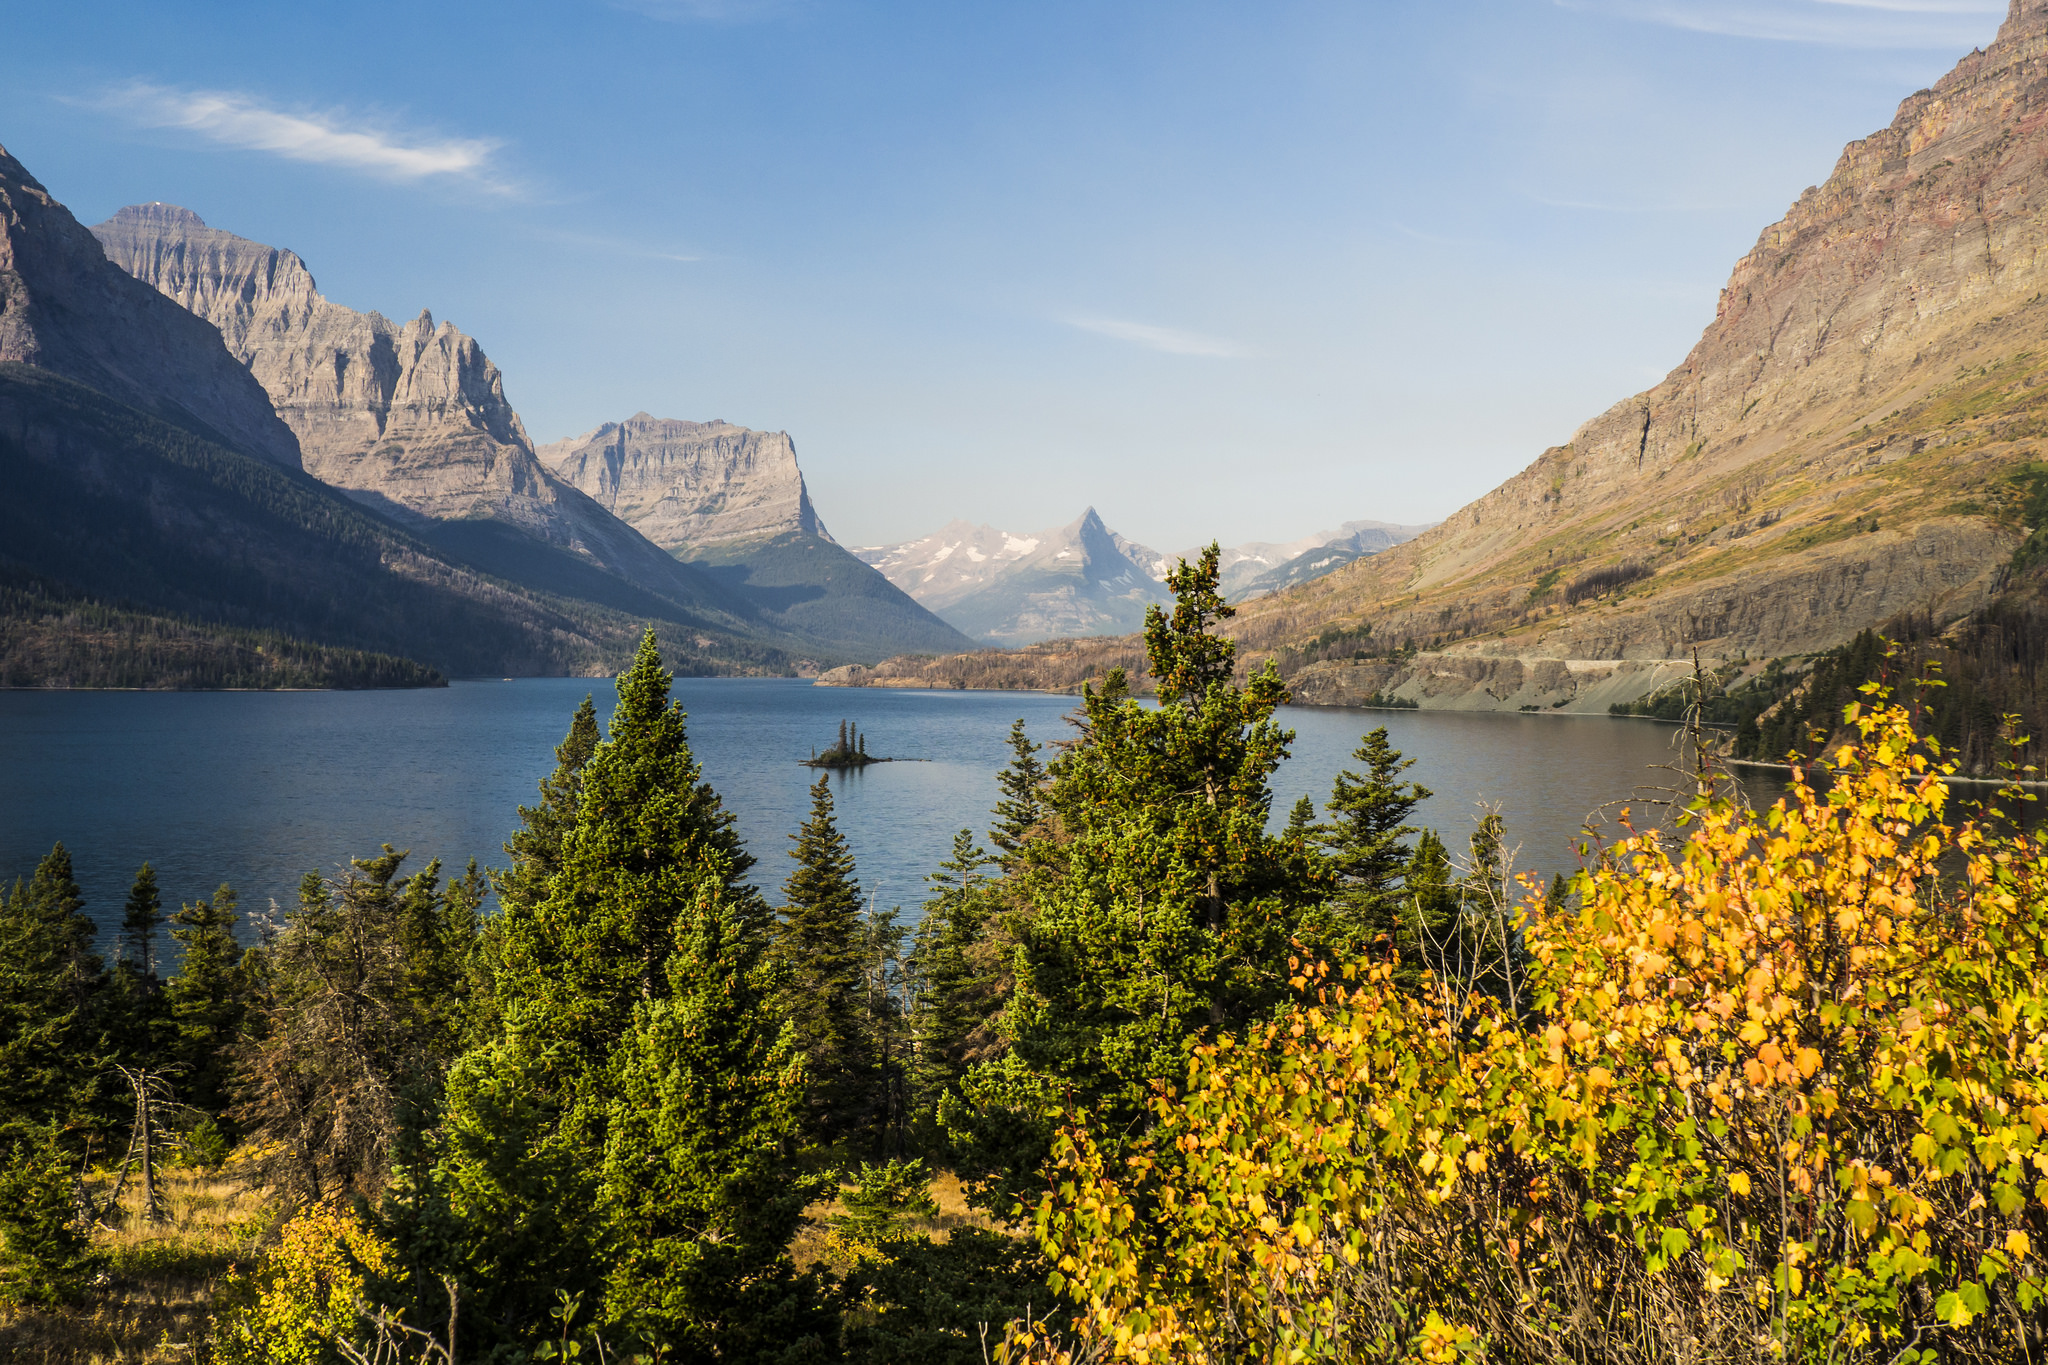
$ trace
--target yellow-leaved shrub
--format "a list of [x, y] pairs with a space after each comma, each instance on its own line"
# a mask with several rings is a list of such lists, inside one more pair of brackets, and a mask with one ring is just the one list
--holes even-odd
[[366, 1339], [366, 1292], [374, 1278], [391, 1274], [397, 1265], [392, 1247], [349, 1212], [316, 1206], [292, 1218], [282, 1229], [278, 1244], [267, 1252], [254, 1274], [235, 1277], [223, 1291], [213, 1324], [212, 1359], [219, 1365], [320, 1365], [348, 1357], [348, 1349]]
[[1879, 700], [1849, 711], [1861, 740], [1841, 748], [1825, 794], [1800, 780], [1767, 812], [1718, 803], [1694, 811], [1679, 841], [1632, 835], [1577, 878], [1565, 910], [1525, 909], [1531, 1019], [1483, 1005], [1465, 1030], [1396, 988], [1385, 963], [1338, 977], [1303, 963], [1296, 1006], [1274, 1023], [1196, 1053], [1185, 1091], [1158, 1096], [1150, 1132], [1110, 1145], [1077, 1121], [1062, 1134], [1037, 1229], [1080, 1313], [1074, 1339], [1013, 1326], [1007, 1360], [1248, 1361], [1998, 1361], [2048, 1358], [2041, 1247], [2048, 1238], [2048, 1056], [2048, 856], [2033, 837], [1947, 822], [1948, 785], [1902, 708]]

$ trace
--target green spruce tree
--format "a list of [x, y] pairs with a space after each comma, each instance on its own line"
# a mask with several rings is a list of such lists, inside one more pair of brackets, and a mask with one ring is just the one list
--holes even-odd
[[552, 877], [561, 869], [564, 836], [576, 821], [584, 769], [602, 738], [592, 697], [587, 696], [575, 712], [568, 733], [555, 750], [557, 766], [539, 785], [541, 800], [537, 805], [519, 807], [521, 826], [504, 845], [512, 867], [491, 874], [502, 907], [527, 910], [546, 897]]
[[117, 963], [111, 979], [113, 1026], [123, 1064], [133, 1069], [156, 1072], [172, 1061], [174, 1030], [158, 966], [158, 940], [165, 918], [155, 870], [146, 862], [139, 869], [125, 903]]
[[821, 776], [811, 789], [811, 815], [792, 840], [790, 855], [798, 865], [787, 878], [775, 933], [775, 950], [785, 983], [785, 1011], [805, 1062], [809, 1088], [804, 1117], [806, 1134], [815, 1144], [871, 1151], [876, 1139], [878, 1070], [869, 1018], [865, 973], [868, 958], [861, 894], [850, 847], [836, 825], [829, 777]]
[[1040, 832], [1049, 812], [1045, 793], [1046, 769], [1036, 756], [1043, 747], [1029, 739], [1023, 719], [1015, 720], [1006, 739], [1013, 756], [997, 779], [1002, 794], [993, 812], [996, 819], [990, 830], [990, 843], [1007, 866], [1018, 861], [1028, 840]]
[[255, 991], [247, 955], [235, 935], [239, 908], [233, 888], [223, 883], [211, 899], [188, 904], [171, 917], [171, 935], [181, 949], [180, 969], [166, 982], [165, 992], [172, 1028], [171, 1054], [180, 1069], [178, 1087], [185, 1101], [216, 1120], [228, 1114], [232, 1104], [235, 1053], [243, 1038]]
[[[760, 1153], [746, 1143], [726, 1152], [715, 1137], [688, 1148], [683, 1133], [723, 1101], [717, 1095], [682, 1095], [704, 1081], [690, 1028], [709, 1017], [697, 984], [768, 952], [769, 914], [745, 878], [750, 865], [728, 812], [702, 779], [651, 630], [619, 686], [607, 736], [583, 764], [574, 820], [562, 833], [560, 863], [539, 897], [504, 904], [496, 965], [497, 1031], [463, 1056], [449, 1074], [431, 1201], [438, 1219], [413, 1253], [461, 1287], [463, 1333], [475, 1352], [528, 1350], [546, 1334], [559, 1293], [582, 1294], [608, 1321], [687, 1323], [703, 1299], [648, 1283], [646, 1264], [616, 1280], [639, 1236], [667, 1237], [689, 1210], [712, 1207], [724, 1194], [750, 1207], [761, 1188], [752, 1175]], [[737, 1031], [713, 1050], [754, 1049], [769, 1021], [729, 1013], [720, 1023]], [[658, 1136], [613, 1135], [614, 1121], [652, 1104]], [[722, 1134], [763, 1131], [780, 1122], [766, 1112], [757, 1121], [726, 1117]], [[747, 1331], [735, 1309], [705, 1331], [737, 1340]], [[769, 1110], [792, 1101], [779, 1090], [756, 1098]], [[782, 1194], [803, 1188], [784, 1168]], [[690, 998], [673, 1004], [679, 982], [690, 983]]]
[[[1330, 921], [1320, 936], [1327, 947], [1342, 959], [1399, 954], [1399, 978], [1413, 985], [1425, 969], [1424, 941], [1407, 902], [1404, 878], [1413, 855], [1408, 842], [1419, 830], [1407, 822], [1416, 806], [1430, 797], [1430, 790], [1401, 777], [1414, 763], [1391, 745], [1384, 726], [1367, 734], [1352, 756], [1362, 771], [1343, 771], [1335, 778], [1326, 822], [1315, 830], [1316, 839], [1338, 881]], [[1430, 923], [1427, 929], [1441, 932], [1442, 924]]]
[[938, 1113], [942, 1102], [957, 1101], [961, 1084], [971, 1063], [994, 1041], [992, 1021], [1000, 1006], [996, 956], [987, 931], [1002, 906], [986, 871], [995, 861], [965, 829], [956, 833], [950, 857], [927, 879], [932, 891], [915, 934], [908, 965], [911, 998], [910, 1033], [913, 1052], [912, 1093], [913, 1128], [924, 1146], [939, 1145]]
[[774, 1005], [775, 979], [760, 937], [734, 916], [713, 884], [677, 923], [665, 994], [637, 1005], [632, 1029], [618, 1051], [598, 1196], [608, 1215], [612, 1256], [604, 1287], [606, 1317], [639, 1341], [660, 1344], [680, 1359], [759, 1363], [828, 1358], [837, 1316], [813, 1280], [798, 1274], [787, 1249], [809, 1203], [829, 1190], [826, 1177], [797, 1175], [789, 1157], [800, 1127], [804, 1085], [801, 1058]]
[[104, 968], [93, 948], [95, 933], [73, 873], [71, 857], [61, 842], [43, 859], [26, 885], [18, 881], [0, 906], [0, 1142], [13, 1132], [60, 1131], [68, 1148], [101, 1131], [118, 1110], [103, 1074], [116, 1049], [108, 1036]]
[[1011, 1050], [975, 1069], [947, 1120], [979, 1176], [997, 1178], [986, 1196], [1000, 1203], [1034, 1177], [1057, 1111], [1083, 1110], [1098, 1131], [1128, 1131], [1143, 1124], [1154, 1084], [1183, 1075], [1189, 1046], [1265, 1014], [1287, 997], [1293, 943], [1327, 895], [1327, 883], [1306, 880], [1300, 852], [1267, 832], [1272, 777], [1293, 736], [1273, 719], [1288, 693], [1271, 667], [1234, 682], [1235, 645], [1212, 628], [1233, 613], [1218, 594], [1219, 552], [1213, 544], [1194, 565], [1183, 562], [1167, 580], [1176, 606], [1148, 611], [1144, 640], [1160, 704], [1149, 708], [1132, 697], [1120, 670], [1083, 696], [1080, 740], [1051, 765], [1048, 804], [1062, 826], [1057, 856], [1027, 867], [1012, 891], [1025, 901], [1018, 978], [1001, 1023]]

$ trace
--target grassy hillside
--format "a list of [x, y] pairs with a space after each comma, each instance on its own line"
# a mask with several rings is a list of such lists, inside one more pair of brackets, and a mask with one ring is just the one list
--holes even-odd
[[624, 664], [643, 625], [652, 619], [663, 632], [674, 666], [684, 672], [784, 671], [782, 654], [652, 595], [603, 605], [516, 585], [439, 550], [312, 479], [241, 455], [40, 369], [0, 364], [0, 518], [0, 563], [64, 584], [76, 594], [130, 609], [245, 630], [271, 631], [341, 649], [408, 656], [448, 675], [605, 674]]

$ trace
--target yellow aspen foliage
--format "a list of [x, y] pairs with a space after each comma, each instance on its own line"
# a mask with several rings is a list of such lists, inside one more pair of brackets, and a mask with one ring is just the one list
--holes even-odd
[[220, 1365], [321, 1365], [340, 1358], [341, 1349], [365, 1338], [366, 1287], [376, 1278], [392, 1274], [397, 1265], [393, 1248], [348, 1212], [316, 1206], [285, 1223], [278, 1244], [267, 1253], [253, 1274], [233, 1276], [220, 1295], [213, 1325], [213, 1359]]
[[1846, 714], [1860, 738], [1835, 752], [1825, 791], [1796, 774], [1788, 795], [1766, 811], [1702, 801], [1677, 836], [1629, 835], [1579, 874], [1563, 906], [1529, 893], [1521, 920], [1532, 1012], [1520, 1018], [1477, 1000], [1461, 1030], [1393, 985], [1391, 965], [1303, 972], [1285, 1016], [1197, 1050], [1183, 1088], [1158, 1091], [1143, 1139], [1099, 1144], [1081, 1122], [1063, 1130], [1035, 1226], [1078, 1313], [1072, 1337], [1014, 1323], [1004, 1357], [1014, 1362], [1437, 1361], [2000, 1361], [2048, 1358], [2041, 1247], [2048, 1217], [2048, 852], [2033, 836], [1954, 821], [1940, 756], [1914, 736], [1906, 710], [1876, 697]]

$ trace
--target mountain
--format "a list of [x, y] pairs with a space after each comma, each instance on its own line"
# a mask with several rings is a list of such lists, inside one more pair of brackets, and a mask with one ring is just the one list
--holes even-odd
[[1092, 507], [1072, 524], [1030, 535], [1018, 535], [957, 520], [933, 535], [900, 545], [860, 549], [853, 552], [960, 631], [987, 642], [1015, 646], [1062, 636], [1121, 634], [1141, 627], [1146, 606], [1166, 599], [1164, 589], [1152, 573], [1125, 553], [1129, 542], [1110, 533]]
[[263, 388], [219, 346], [206, 325], [181, 310], [159, 307], [153, 293], [123, 272], [108, 270], [101, 246], [4, 148], [0, 148], [0, 362], [18, 362], [69, 378], [148, 413], [287, 468], [301, 467], [301, 452], [293, 433], [278, 419]]
[[[339, 494], [302, 469], [293, 431], [277, 419], [261, 386], [226, 348], [220, 332], [105, 259], [99, 243], [15, 160], [0, 150], [0, 307], [8, 356], [0, 364], [0, 563], [8, 579], [34, 581], [38, 591], [0, 602], [13, 638], [34, 638], [37, 658], [67, 651], [73, 668], [79, 636], [51, 637], [51, 601], [80, 618], [121, 622], [95, 636], [110, 650], [145, 650], [174, 638], [182, 649], [207, 632], [213, 663], [151, 676], [141, 658], [92, 660], [85, 673], [169, 682], [227, 668], [254, 631], [341, 650], [402, 655], [449, 674], [606, 673], [626, 661], [643, 622], [657, 621], [684, 672], [781, 671], [787, 657], [735, 630], [732, 617], [692, 610], [595, 569], [617, 600], [600, 603], [507, 582]], [[389, 680], [428, 673], [308, 653], [312, 671]]]
[[629, 611], [635, 588], [742, 629], [747, 609], [546, 471], [504, 393], [502, 376], [474, 340], [426, 312], [404, 324], [327, 301], [298, 255], [210, 227], [187, 208], [155, 203], [126, 207], [93, 230], [111, 261], [214, 326], [296, 435], [305, 470], [363, 503], [386, 512], [426, 539], [489, 571], [542, 590], [587, 597]]
[[[1244, 605], [1230, 627], [1248, 662], [1274, 658], [1302, 702], [1354, 705], [1389, 695], [1427, 707], [1600, 711], [1656, 693], [1691, 671], [1691, 652], [1739, 686], [1773, 660], [1813, 655], [1910, 615], [1937, 634], [1998, 599], [2023, 539], [2038, 531], [2048, 419], [2048, 91], [2048, 0], [2014, 0], [1996, 41], [1902, 103], [1891, 125], [1847, 147], [1824, 184], [1807, 189], [1736, 265], [1698, 344], [1662, 382], [1593, 418], [1514, 477], [1417, 538]], [[932, 676], [969, 675], [965, 661], [928, 668]]]
[[1710, 664], [1817, 652], [1907, 613], [1953, 622], [1992, 597], [2020, 536], [2021, 491], [2048, 425], [2048, 147], [2048, 0], [2015, 0], [1995, 42], [1901, 105], [1892, 125], [1847, 147], [1825, 184], [1807, 190], [1736, 265], [1699, 343], [1661, 383], [1596, 417], [1521, 473], [1415, 540], [1244, 608], [1235, 626], [1244, 643], [1292, 660], [1304, 699], [1341, 701], [1388, 691], [1432, 705], [1598, 709], [1651, 692], [1688, 666], [1695, 646]]
[[1239, 573], [1225, 572], [1225, 595], [1232, 602], [1247, 602], [1306, 583], [1360, 559], [1386, 551], [1430, 529], [1425, 526], [1390, 526], [1384, 522], [1347, 522], [1335, 530], [1324, 530], [1314, 535], [1315, 544], [1302, 553], [1252, 577], [1243, 577], [1242, 566], [1249, 562], [1249, 556], [1238, 560]]
[[656, 418], [642, 411], [622, 422], [605, 423], [592, 432], [542, 447], [539, 454], [551, 472], [711, 581], [784, 636], [842, 657], [874, 660], [895, 651], [940, 652], [960, 649], [972, 642], [833, 540], [815, 512], [789, 435], [758, 432], [717, 420], [705, 423]]
[[812, 506], [791, 438], [784, 432], [757, 432], [718, 420], [705, 423], [655, 418], [643, 411], [622, 422], [609, 422], [588, 433], [538, 448], [541, 461], [560, 478], [583, 492], [659, 546], [676, 554], [697, 547], [797, 533], [830, 539]]

